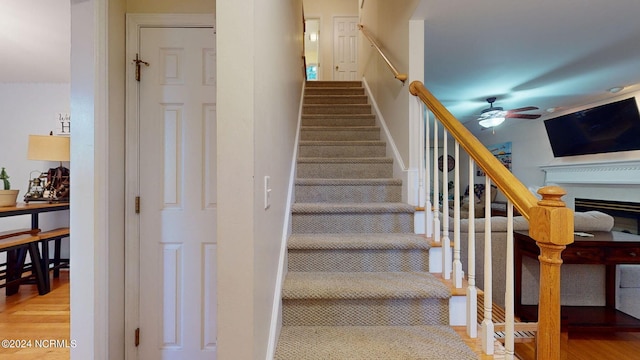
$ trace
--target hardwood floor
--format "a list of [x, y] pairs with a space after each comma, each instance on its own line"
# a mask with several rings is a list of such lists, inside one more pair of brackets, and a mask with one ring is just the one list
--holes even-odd
[[69, 272], [61, 271], [60, 279], [52, 279], [51, 292], [43, 296], [39, 296], [35, 285], [21, 285], [19, 293], [8, 297], [4, 296], [4, 289], [0, 289], [0, 339], [3, 343], [0, 347], [0, 359], [19, 359], [24, 360], [39, 359], [56, 360], [69, 359], [70, 353], [69, 346], [74, 346], [70, 339], [70, 329]]
[[[601, 333], [590, 333], [576, 334], [572, 333], [570, 338], [566, 332], [561, 333], [561, 360], [628, 360], [640, 358], [640, 333], [635, 332]], [[516, 344], [516, 354], [520, 360], [535, 360], [533, 343], [526, 343], [524, 344]]]
[[[73, 344], [70, 340], [69, 317], [70, 313], [69, 292], [69, 273], [63, 270], [59, 279], [52, 279], [52, 291], [47, 295], [39, 296], [34, 285], [21, 286], [19, 293], [9, 297], [4, 296], [4, 290], [0, 296], [0, 339], [31, 341], [31, 347], [15, 348], [0, 347], [0, 359], [11, 359], [32, 360], [39, 359], [56, 360], [69, 359], [69, 347]], [[568, 338], [567, 333], [562, 333], [561, 344], [561, 360], [623, 360], [640, 358], [640, 333], [575, 334]], [[520, 360], [534, 360], [534, 343], [516, 343], [516, 355]], [[491, 359], [492, 357], [482, 355], [477, 339], [466, 339], [467, 343], [478, 353], [478, 359]], [[456, 327], [456, 331], [462, 336], [465, 332], [463, 327]]]

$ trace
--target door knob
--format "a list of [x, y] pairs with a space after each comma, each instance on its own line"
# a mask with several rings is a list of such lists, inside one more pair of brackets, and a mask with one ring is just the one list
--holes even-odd
[[339, 66], [336, 66], [335, 69], [337, 72], [339, 70]]

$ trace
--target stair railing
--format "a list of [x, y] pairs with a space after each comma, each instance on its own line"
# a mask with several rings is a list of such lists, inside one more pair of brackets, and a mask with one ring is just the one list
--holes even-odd
[[358, 26], [362, 33], [369, 41], [383, 59], [387, 65], [393, 73], [395, 78], [402, 82], [404, 84], [407, 79], [407, 75], [399, 73], [399, 72], [384, 53], [380, 47], [369, 32], [365, 29], [364, 25], [360, 24]]
[[[435, 226], [440, 202], [437, 193], [437, 179], [438, 139], [437, 122], [441, 123], [445, 130], [455, 139], [457, 149], [459, 145], [468, 153], [471, 159], [469, 167], [469, 191], [472, 198], [474, 164], [486, 174], [485, 191], [485, 300], [484, 319], [482, 325], [482, 337], [483, 349], [488, 355], [493, 353], [494, 325], [491, 319], [492, 296], [491, 291], [491, 210], [490, 197], [492, 181], [508, 199], [507, 214], [509, 225], [507, 231], [507, 272], [505, 305], [506, 317], [504, 327], [507, 334], [505, 345], [507, 359], [513, 358], [513, 333], [514, 329], [513, 298], [513, 206], [529, 221], [529, 236], [535, 240], [540, 250], [540, 292], [538, 310], [538, 329], [536, 343], [538, 359], [560, 359], [560, 279], [561, 251], [569, 244], [573, 242], [573, 211], [567, 208], [560, 198], [567, 193], [562, 189], [554, 186], [544, 187], [537, 192], [543, 197], [539, 200], [467, 129], [418, 81], [413, 81], [410, 86], [411, 94], [418, 97], [435, 117], [434, 126], [434, 149], [433, 200], [434, 238], [437, 237]], [[443, 238], [448, 238], [448, 196], [447, 171], [443, 171], [443, 195], [442, 199], [443, 217]], [[474, 258], [475, 246], [473, 237], [474, 229], [469, 228], [469, 287], [475, 287]], [[456, 233], [460, 228], [454, 225], [453, 275], [457, 278], [463, 275], [455, 268], [459, 258], [459, 242]], [[459, 199], [460, 191], [457, 176], [454, 182], [454, 223], [460, 221]], [[477, 304], [474, 290], [467, 289], [468, 312]], [[473, 327], [470, 323], [475, 324], [475, 313], [468, 315], [468, 328]], [[446, 134], [443, 146], [443, 162], [447, 159]], [[469, 224], [473, 223], [474, 215], [470, 204]], [[451, 250], [443, 243], [443, 252]], [[457, 150], [455, 161], [459, 161], [459, 155]], [[458, 287], [458, 280], [454, 278], [454, 282]], [[443, 276], [446, 271], [443, 263]], [[474, 330], [468, 330], [471, 336]], [[442, 167], [446, 169], [446, 162]]]

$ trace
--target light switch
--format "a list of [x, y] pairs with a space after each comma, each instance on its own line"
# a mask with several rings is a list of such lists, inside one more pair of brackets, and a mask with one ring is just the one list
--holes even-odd
[[265, 176], [264, 179], [264, 209], [267, 210], [270, 206], [270, 195], [271, 191], [270, 182], [270, 176]]

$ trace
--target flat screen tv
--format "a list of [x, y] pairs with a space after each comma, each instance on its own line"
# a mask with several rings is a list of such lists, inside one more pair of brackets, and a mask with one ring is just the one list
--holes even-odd
[[561, 157], [636, 150], [640, 150], [640, 117], [635, 97], [611, 103], [546, 120], [544, 122], [554, 156]]

